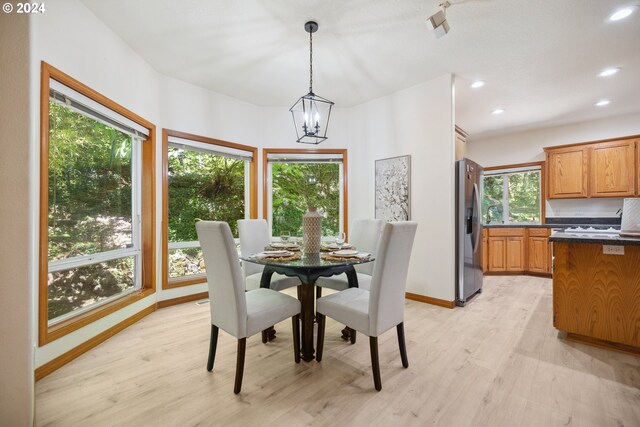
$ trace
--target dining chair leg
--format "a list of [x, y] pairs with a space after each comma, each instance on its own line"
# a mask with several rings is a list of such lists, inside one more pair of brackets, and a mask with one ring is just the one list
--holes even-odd
[[402, 364], [404, 368], [408, 368], [409, 365], [407, 356], [404, 331], [403, 322], [402, 322], [397, 325], [397, 334]]
[[217, 346], [218, 335], [219, 329], [217, 326], [212, 324], [211, 327], [210, 344], [208, 360], [207, 365], [207, 369], [210, 373], [212, 371], [214, 364]]
[[355, 344], [356, 342], [356, 330], [351, 328], [349, 328], [350, 336], [350, 340], [351, 344]]
[[235, 378], [234, 393], [236, 394], [240, 393], [242, 385], [243, 378], [243, 374], [245, 358], [246, 342], [246, 337], [244, 338], [238, 339], [237, 356], [236, 373]]
[[268, 329], [264, 329], [266, 330], [262, 330], [261, 335], [262, 339], [262, 343], [265, 344], [268, 342]]
[[316, 358], [315, 356], [317, 362], [321, 362], [323, 353], [326, 317], [324, 314], [318, 313], [316, 315], [318, 326], [317, 339]]
[[299, 328], [300, 320], [300, 316], [299, 314], [292, 317], [293, 340], [294, 356], [295, 363], [300, 363], [301, 358], [300, 351], [300, 326]]
[[378, 351], [378, 337], [370, 337], [370, 347], [372, 368], [374, 380], [375, 389], [378, 391], [382, 390], [380, 371]]

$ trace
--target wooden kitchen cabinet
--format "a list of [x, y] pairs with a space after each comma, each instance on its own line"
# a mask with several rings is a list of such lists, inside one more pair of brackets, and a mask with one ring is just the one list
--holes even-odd
[[572, 146], [570, 147], [545, 149], [547, 156], [548, 192], [547, 197], [551, 199], [558, 198], [584, 198], [588, 197], [588, 169], [589, 153], [587, 147], [583, 146]]
[[548, 239], [545, 237], [529, 237], [528, 254], [528, 271], [539, 273], [548, 273]]
[[640, 323], [640, 276], [637, 269], [640, 262], [640, 246], [624, 245], [624, 256], [603, 253], [603, 244], [554, 242], [553, 307], [553, 323], [556, 328], [567, 333], [567, 338], [601, 346], [604, 345], [640, 355], [640, 335], [637, 330]]
[[483, 237], [483, 271], [490, 273], [526, 273], [547, 274], [551, 272], [550, 253], [548, 238], [550, 232], [549, 228], [487, 228], [486, 246]]
[[506, 265], [507, 271], [522, 271], [526, 270], [525, 265], [525, 237], [506, 237]]
[[506, 262], [506, 237], [488, 237], [488, 271], [494, 272], [507, 271]]
[[623, 138], [619, 139], [554, 147], [545, 147], [547, 161], [546, 176], [548, 195], [548, 199], [593, 197], [595, 198], [640, 196], [640, 140], [636, 138]]
[[488, 269], [488, 234], [487, 229], [483, 229], [482, 236], [482, 269], [483, 273], [487, 271]]
[[633, 196], [636, 192], [636, 173], [638, 168], [636, 164], [636, 139], [612, 141], [590, 145], [590, 168], [589, 172], [590, 180], [589, 193], [590, 197], [620, 197]]

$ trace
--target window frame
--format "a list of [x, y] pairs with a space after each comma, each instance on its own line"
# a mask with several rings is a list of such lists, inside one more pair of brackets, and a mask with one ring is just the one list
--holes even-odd
[[[171, 289], [203, 283], [207, 281], [206, 276], [201, 274], [170, 279], [169, 276], [169, 255], [168, 228], [168, 179], [169, 175], [168, 164], [169, 137], [179, 138], [209, 144], [211, 144], [213, 150], [217, 146], [251, 152], [253, 159], [249, 165], [248, 188], [249, 186], [249, 207], [248, 205], [249, 218], [256, 219], [258, 210], [257, 197], [257, 180], [258, 172], [257, 168], [258, 160], [258, 148], [250, 146], [207, 137], [170, 129], [162, 128], [162, 135], [162, 244], [162, 290]], [[247, 177], [245, 173], [245, 186], [247, 182]]]
[[[541, 220], [540, 224], [545, 224], [546, 218], [546, 161], [540, 161], [538, 162], [532, 162], [516, 164], [511, 164], [489, 167], [485, 167], [483, 171], [492, 171], [513, 169], [522, 168], [530, 168], [539, 167], [541, 176], [540, 185], [540, 210]], [[524, 223], [504, 223], [505, 226], [516, 224], [526, 224]], [[483, 225], [485, 224], [483, 218]], [[483, 186], [483, 192], [484, 190], [484, 184]]]
[[[155, 137], [156, 129], [155, 125], [105, 96], [42, 60], [41, 65], [40, 122], [40, 191], [39, 222], [38, 345], [43, 346], [95, 321], [147, 297], [155, 292]], [[55, 80], [106, 108], [147, 129], [149, 135], [140, 141], [140, 170], [132, 172], [139, 177], [139, 187], [135, 189], [139, 194], [140, 228], [140, 261], [139, 272], [140, 288], [136, 290], [114, 298], [110, 301], [92, 308], [50, 325], [48, 321], [48, 232], [49, 140], [49, 120], [50, 80]]]
[[[348, 149], [308, 149], [302, 148], [298, 149], [294, 148], [264, 148], [262, 152], [263, 203], [263, 218], [268, 221], [269, 215], [269, 200], [271, 197], [271, 182], [269, 174], [269, 165], [268, 158], [270, 154], [293, 154], [302, 155], [306, 154], [310, 155], [321, 154], [337, 154], [342, 156], [342, 193], [343, 197], [342, 216], [341, 220], [345, 234], [348, 237]], [[269, 223], [270, 233], [273, 225]]]

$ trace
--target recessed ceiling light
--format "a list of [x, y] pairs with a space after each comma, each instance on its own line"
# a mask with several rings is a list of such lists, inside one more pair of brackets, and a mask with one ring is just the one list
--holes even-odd
[[600, 77], [606, 77], [611, 76], [619, 72], [622, 69], [619, 67], [613, 67], [605, 69], [601, 72], [599, 74]]
[[609, 20], [612, 21], [617, 21], [625, 18], [629, 16], [635, 11], [635, 7], [629, 7], [618, 10], [611, 15], [610, 14]]
[[601, 99], [603, 100], [598, 101], [595, 105], [600, 107], [605, 106], [609, 104], [610, 104], [610, 100], [606, 99]]
[[478, 81], [475, 81], [469, 86], [474, 89], [479, 88], [485, 85], [485, 81], [481, 80], [476, 80]]
[[504, 113], [506, 111], [502, 108], [497, 108], [492, 111], [492, 114], [496, 115]]

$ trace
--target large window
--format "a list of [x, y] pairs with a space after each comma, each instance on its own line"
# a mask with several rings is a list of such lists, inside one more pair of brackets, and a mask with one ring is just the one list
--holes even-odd
[[346, 229], [346, 150], [291, 150], [267, 149], [264, 154], [265, 166], [265, 216], [271, 225], [273, 237], [288, 234], [294, 236], [302, 236], [302, 218], [306, 211], [308, 204], [314, 205], [324, 217], [322, 225], [323, 236], [335, 236], [338, 232]]
[[[149, 210], [142, 207], [152, 200], [152, 194], [143, 197], [142, 193], [151, 176], [142, 174], [144, 158], [151, 159], [152, 143], [149, 138], [153, 126], [44, 63], [43, 78], [43, 125], [41, 206], [40, 339], [41, 345], [74, 329], [74, 319], [98, 318], [105, 314], [112, 303], [130, 296], [129, 301], [141, 295], [141, 289], [153, 289], [150, 277], [143, 277], [143, 270], [152, 255], [151, 248], [143, 254], [144, 241], [151, 239]], [[100, 308], [108, 309], [99, 316]]]
[[487, 168], [484, 173], [482, 195], [482, 207], [483, 223], [488, 224], [492, 223], [515, 224], [519, 223], [534, 224], [540, 224], [543, 218], [542, 167], [539, 163], [532, 165], [524, 166], [518, 165], [506, 168]]
[[233, 233], [237, 238], [237, 220], [251, 217], [252, 207], [256, 204], [251, 199], [256, 196], [253, 181], [255, 174], [255, 148], [199, 136], [168, 130], [163, 131], [165, 177], [165, 222], [166, 226], [164, 243], [165, 247], [163, 287], [169, 288], [203, 282], [206, 280], [201, 248], [198, 241], [195, 224], [199, 220], [214, 220], [228, 222]]

